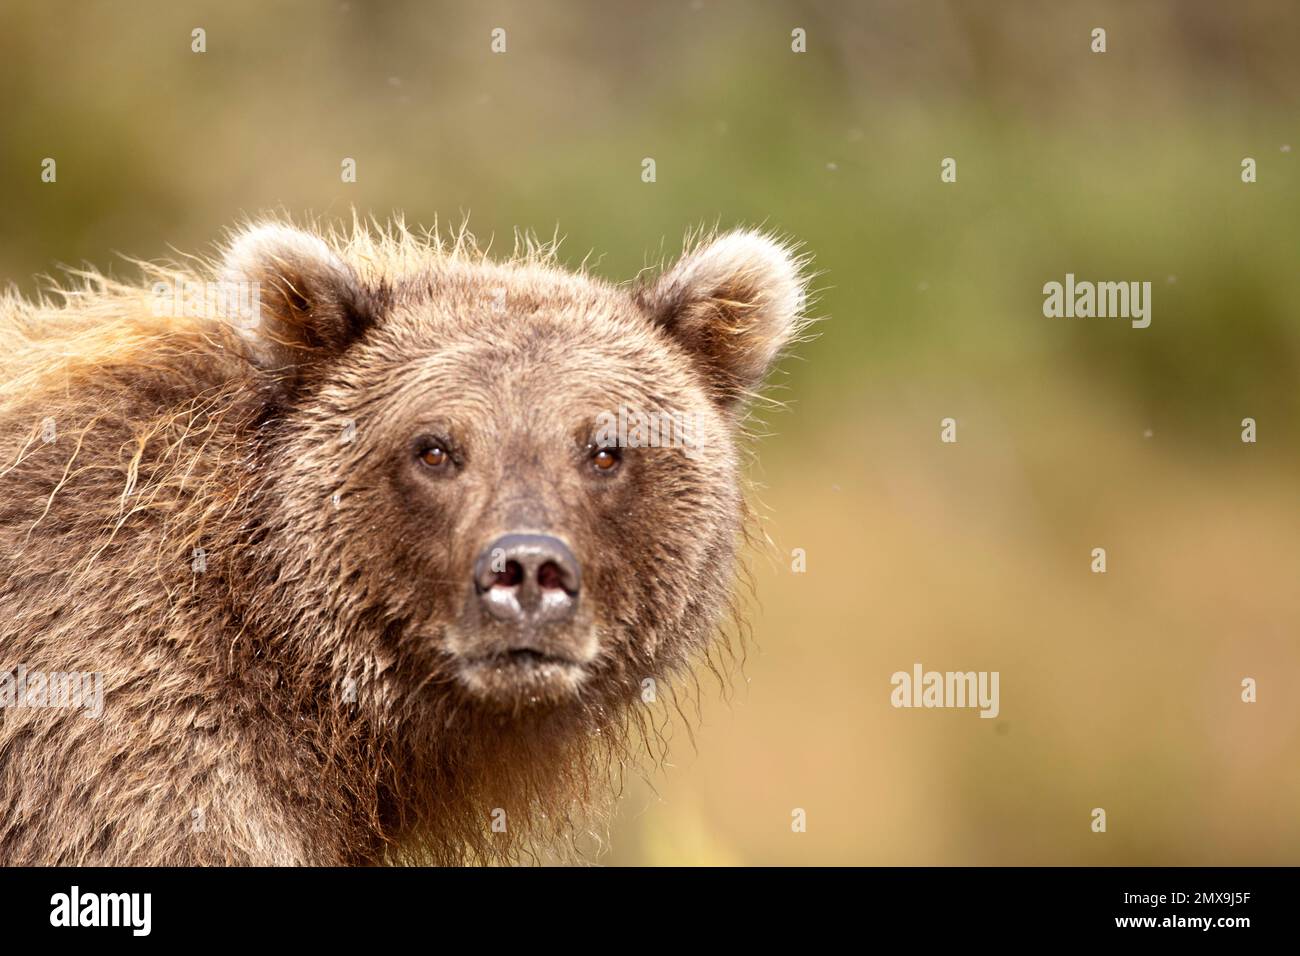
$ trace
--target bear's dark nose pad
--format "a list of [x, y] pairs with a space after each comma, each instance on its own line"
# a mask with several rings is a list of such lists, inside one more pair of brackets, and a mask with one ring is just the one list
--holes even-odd
[[508, 534], [496, 540], [481, 553], [475, 564], [474, 582], [482, 606], [493, 617], [499, 620], [521, 624], [560, 622], [572, 616], [577, 606], [580, 587], [580, 568], [576, 558], [564, 542], [552, 536], [532, 534]]

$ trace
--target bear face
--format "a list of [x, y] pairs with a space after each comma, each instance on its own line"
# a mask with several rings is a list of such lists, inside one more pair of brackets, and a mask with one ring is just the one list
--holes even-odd
[[312, 234], [269, 224], [238, 236], [226, 256], [225, 278], [258, 286], [262, 312], [241, 333], [242, 347], [272, 387], [276, 412], [262, 452], [274, 507], [261, 553], [280, 565], [274, 573], [311, 591], [346, 648], [330, 648], [333, 682], [353, 682], [368, 701], [429, 700], [437, 714], [477, 711], [505, 714], [571, 709], [609, 711], [638, 700], [642, 681], [672, 674], [706, 644], [728, 602], [744, 511], [737, 434], [747, 399], [799, 327], [803, 294], [800, 264], [785, 247], [755, 232], [734, 233], [697, 247], [654, 283], [620, 288], [535, 258], [499, 264], [464, 252], [411, 257], [395, 270], [389, 254], [380, 270], [361, 248], [334, 249]]

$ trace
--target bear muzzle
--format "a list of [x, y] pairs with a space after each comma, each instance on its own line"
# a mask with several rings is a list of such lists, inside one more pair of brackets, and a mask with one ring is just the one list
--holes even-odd
[[489, 670], [496, 675], [496, 683], [509, 684], [514, 680], [529, 685], [548, 674], [565, 677], [563, 683], [580, 682], [598, 650], [595, 632], [581, 598], [582, 582], [581, 565], [569, 546], [560, 538], [545, 533], [513, 532], [494, 539], [474, 561], [466, 607], [451, 648], [466, 669], [477, 674]]

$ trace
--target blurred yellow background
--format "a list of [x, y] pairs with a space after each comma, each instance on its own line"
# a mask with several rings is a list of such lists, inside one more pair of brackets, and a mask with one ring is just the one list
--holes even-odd
[[[754, 554], [753, 644], [728, 702], [704, 679], [694, 747], [678, 721], [668, 768], [628, 782], [602, 863], [1139, 864], [1300, 863], [1300, 426], [1300, 178], [1300, 10], [1285, 2], [945, 3], [359, 3], [16, 2], [0, 7], [0, 275], [30, 294], [59, 261], [134, 275], [116, 252], [150, 259], [211, 250], [223, 227], [267, 209], [335, 217], [403, 211], [410, 223], [460, 221], [507, 252], [516, 228], [564, 235], [563, 259], [620, 280], [674, 251], [690, 225], [760, 223], [803, 241], [820, 271], [819, 336], [784, 364], [752, 477], [772, 548]], [[892, 708], [890, 675], [917, 662], [929, 669], [1000, 671], [1001, 714]], [[1152, 327], [1137, 331], [1125, 320], [1044, 318], [1042, 286], [1070, 272], [1082, 279], [1152, 282]], [[39, 181], [42, 158], [57, 158], [58, 184]], [[1108, 573], [1090, 573], [1092, 548], [1107, 548]], [[1258, 680], [1258, 703], [1240, 702], [1242, 678]], [[958, 182], [940, 183], [942, 158], [957, 159]], [[957, 419], [958, 443], [939, 442], [944, 417]], [[1091, 832], [1091, 808], [1107, 809], [1107, 833]], [[1239, 440], [1246, 416], [1258, 420], [1258, 443]], [[1093, 28], [1107, 29], [1107, 53], [1090, 52]], [[357, 183], [339, 181], [343, 158], [357, 160]], [[1257, 160], [1258, 183], [1241, 182], [1243, 158]], [[807, 53], [791, 52], [792, 29], [807, 30]], [[791, 832], [792, 809], [807, 811], [807, 833]], [[507, 53], [490, 52], [495, 27], [506, 29]], [[806, 549], [807, 572], [791, 572], [792, 549]], [[191, 30], [202, 27], [208, 52], [191, 53]], [[657, 182], [641, 182], [645, 157], [656, 161]]]

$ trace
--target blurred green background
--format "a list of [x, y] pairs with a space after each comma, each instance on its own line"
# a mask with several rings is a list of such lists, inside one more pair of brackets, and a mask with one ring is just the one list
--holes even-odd
[[[945, 3], [364, 3], [8, 2], [0, 8], [0, 275], [30, 294], [56, 263], [91, 263], [125, 279], [134, 271], [116, 252], [148, 259], [211, 250], [223, 227], [269, 208], [329, 217], [402, 211], [411, 223], [460, 221], [507, 252], [516, 228], [562, 233], [568, 263], [596, 251], [595, 272], [621, 280], [676, 250], [688, 226], [761, 223], [803, 241], [821, 270], [818, 337], [783, 366], [753, 476], [770, 548], [753, 554], [752, 647], [728, 701], [706, 679], [693, 737], [675, 720], [669, 766], [629, 779], [602, 863], [1259, 864], [1300, 862], [1300, 427], [1299, 9], [1285, 2]], [[889, 676], [919, 661], [931, 670], [999, 670], [1002, 715], [892, 709]], [[1142, 331], [1121, 320], [1044, 318], [1042, 286], [1070, 272], [1082, 279], [1152, 281], [1153, 323]], [[1108, 548], [1108, 574], [1089, 573], [1092, 548]], [[1258, 680], [1259, 703], [1240, 702], [1241, 678]], [[943, 417], [958, 420], [958, 443], [939, 443]], [[39, 181], [42, 158], [57, 159], [58, 184]], [[1108, 810], [1108, 833], [1090, 832], [1092, 807]], [[942, 158], [958, 160], [958, 182], [940, 183]], [[358, 183], [340, 182], [342, 158], [357, 159]], [[1258, 444], [1239, 440], [1245, 416], [1258, 420]], [[1107, 29], [1107, 53], [1090, 52], [1092, 28]], [[1258, 183], [1240, 181], [1242, 158], [1258, 161]], [[806, 549], [807, 573], [791, 573], [791, 549]], [[207, 30], [207, 53], [190, 52], [193, 28]], [[791, 52], [793, 28], [807, 30], [807, 53]], [[507, 53], [489, 51], [495, 27], [506, 29]], [[657, 182], [641, 182], [642, 158], [656, 159]], [[792, 809], [807, 811], [807, 833], [791, 832]]]

